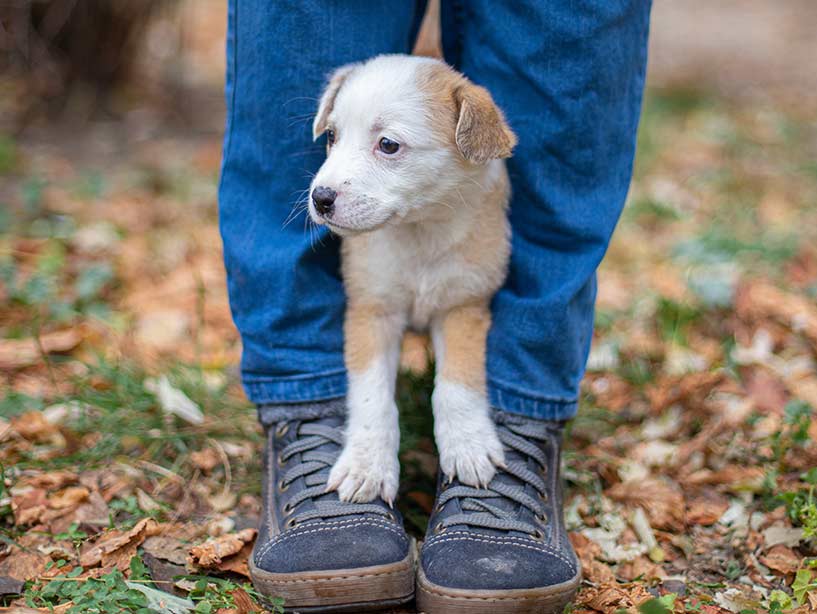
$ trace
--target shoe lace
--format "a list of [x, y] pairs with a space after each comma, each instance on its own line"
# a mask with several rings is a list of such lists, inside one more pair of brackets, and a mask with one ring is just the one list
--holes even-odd
[[[280, 481], [279, 488], [283, 493], [293, 481], [303, 477], [306, 487], [288, 498], [284, 506], [285, 513], [289, 513], [306, 500], [310, 500], [313, 504], [311, 509], [292, 514], [288, 521], [288, 527], [310, 520], [364, 514], [377, 514], [393, 519], [393, 514], [383, 506], [372, 503], [355, 503], [340, 501], [336, 492], [327, 492], [326, 486], [330, 470], [339, 456], [343, 441], [343, 432], [341, 427], [309, 422], [301, 422], [298, 426], [297, 437], [280, 451], [280, 462], [284, 463], [297, 454], [301, 454], [301, 461], [286, 471]], [[283, 423], [283, 428], [287, 428], [290, 423]]]
[[[543, 478], [547, 467], [547, 456], [532, 440], [547, 442], [547, 436], [538, 426], [527, 424], [497, 424], [499, 438], [512, 457], [485, 488], [478, 488], [457, 484], [444, 490], [437, 501], [439, 509], [451, 500], [458, 499], [461, 511], [445, 518], [435, 527], [436, 531], [455, 525], [467, 525], [471, 527], [523, 532], [539, 537], [542, 533], [535, 524], [520, 518], [520, 510], [525, 507], [542, 523], [547, 523], [547, 484]], [[511, 476], [522, 484], [507, 483], [498, 479], [503, 474]], [[529, 468], [528, 459], [533, 459], [541, 469], [540, 473]], [[525, 491], [526, 484], [532, 486], [538, 496], [532, 496]]]

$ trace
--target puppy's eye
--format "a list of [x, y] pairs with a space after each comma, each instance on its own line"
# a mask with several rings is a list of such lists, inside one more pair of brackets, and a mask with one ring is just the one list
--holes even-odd
[[400, 149], [400, 144], [386, 137], [382, 137], [379, 142], [379, 147], [380, 151], [384, 153], [389, 155], [394, 154]]
[[336, 136], [334, 130], [330, 129], [329, 128], [326, 132], [327, 142], [329, 146], [332, 146], [335, 142]]

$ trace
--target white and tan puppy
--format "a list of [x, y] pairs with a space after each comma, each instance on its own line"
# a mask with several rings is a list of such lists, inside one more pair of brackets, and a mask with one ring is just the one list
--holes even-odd
[[337, 489], [342, 500], [365, 502], [379, 496], [391, 503], [397, 494], [399, 429], [394, 393], [402, 338], [405, 328], [430, 330], [437, 367], [432, 403], [441, 470], [469, 485], [486, 485], [503, 462], [503, 450], [494, 429], [486, 394], [485, 347], [490, 321], [489, 300], [505, 279], [510, 246], [507, 216], [509, 183], [503, 158], [509, 157], [517, 140], [488, 92], [438, 60], [390, 54], [340, 68], [333, 74], [321, 99], [313, 127], [314, 137], [327, 133], [328, 157], [312, 181], [309, 213], [313, 221], [342, 236], [342, 270], [348, 301], [345, 322], [345, 358], [349, 382], [346, 444], [329, 477], [328, 489]]

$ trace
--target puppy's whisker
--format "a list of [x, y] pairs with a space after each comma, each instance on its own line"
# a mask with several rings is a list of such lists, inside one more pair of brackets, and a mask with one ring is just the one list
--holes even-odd
[[299, 97], [295, 97], [290, 99], [283, 103], [284, 108], [285, 107], [293, 102], [304, 101], [318, 102], [320, 99], [313, 97], [301, 96]]
[[308, 209], [308, 201], [304, 200], [301, 202], [299, 202], [294, 205], [287, 217], [284, 221], [282, 225], [282, 229], [287, 227], [290, 223], [302, 213]]

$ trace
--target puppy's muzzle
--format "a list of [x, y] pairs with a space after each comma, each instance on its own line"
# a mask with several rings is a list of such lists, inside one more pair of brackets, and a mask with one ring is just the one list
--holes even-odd
[[334, 210], [334, 205], [337, 195], [335, 191], [330, 188], [323, 186], [319, 186], [314, 189], [311, 196], [316, 210], [318, 214], [324, 217], [331, 217]]

